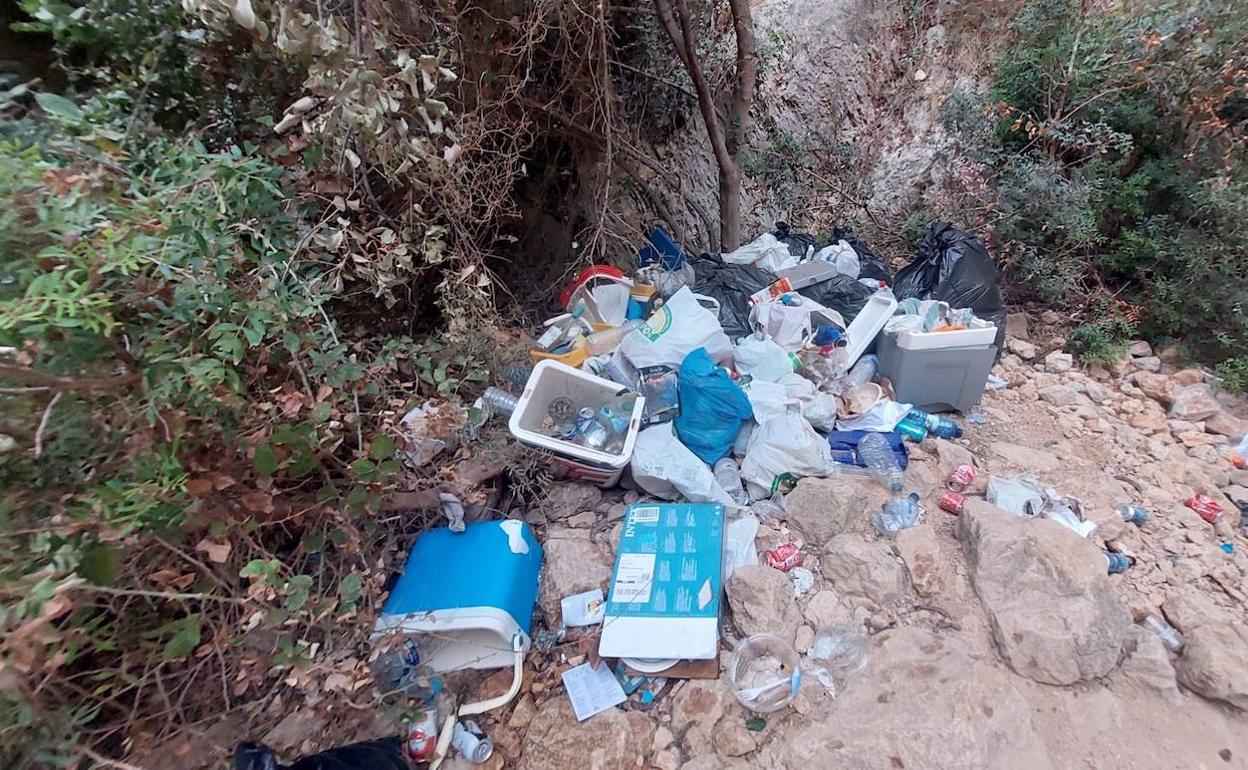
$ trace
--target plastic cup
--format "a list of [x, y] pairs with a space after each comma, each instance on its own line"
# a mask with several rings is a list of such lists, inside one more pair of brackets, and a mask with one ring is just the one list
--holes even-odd
[[[792, 645], [779, 637], [769, 634], [757, 634], [744, 639], [737, 644], [728, 666], [728, 678], [735, 697], [747, 709], [755, 713], [770, 713], [786, 707], [793, 701], [800, 687], [801, 676], [800, 657]], [[774, 678], [764, 672], [774, 667]], [[768, 658], [774, 659], [774, 666], [768, 666]]]

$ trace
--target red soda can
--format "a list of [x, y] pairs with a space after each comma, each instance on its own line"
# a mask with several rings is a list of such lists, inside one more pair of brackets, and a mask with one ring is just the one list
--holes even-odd
[[1223, 509], [1212, 499], [1206, 495], [1197, 493], [1186, 501], [1185, 505], [1199, 514], [1201, 518], [1210, 523], [1214, 523], [1224, 515]]
[[764, 556], [769, 566], [786, 572], [802, 563], [802, 555], [800, 551], [800, 545], [795, 543], [785, 543], [764, 552]]
[[962, 492], [966, 490], [976, 476], [976, 470], [973, 465], [965, 464], [958, 466], [949, 473], [946, 483], [946, 488], [956, 493]]
[[409, 724], [407, 733], [406, 752], [409, 759], [414, 763], [419, 763], [431, 761], [435, 752], [438, 738], [437, 715], [436, 709], [431, 705], [424, 709], [420, 719]]
[[950, 490], [943, 493], [939, 502], [939, 507], [948, 512], [955, 515], [959, 515], [962, 511], [967, 498], [958, 492]]

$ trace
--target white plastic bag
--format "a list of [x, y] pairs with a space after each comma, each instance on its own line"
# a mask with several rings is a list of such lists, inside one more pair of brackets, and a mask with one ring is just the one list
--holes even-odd
[[835, 395], [824, 392], [819, 392], [808, 402], [803, 407], [802, 414], [815, 429], [819, 431], [829, 432], [835, 430], [838, 417], [838, 399]]
[[773, 339], [777, 344], [791, 351], [799, 350], [816, 325], [830, 321], [842, 329], [846, 328], [842, 316], [836, 311], [827, 308], [811, 299], [802, 297], [799, 305], [787, 305], [778, 300], [761, 303], [751, 308], [750, 317], [752, 328]]
[[845, 240], [841, 240], [834, 244], [824, 247], [815, 253], [814, 259], [831, 263], [836, 267], [837, 272], [852, 279], [858, 280], [861, 268], [859, 256], [852, 246]]
[[688, 353], [699, 347], [706, 348], [712, 359], [719, 362], [729, 358], [732, 352], [731, 342], [720, 326], [717, 313], [702, 307], [693, 293], [686, 286], [677, 292], [642, 325], [626, 336], [618, 348], [634, 367], [667, 366], [678, 369]]
[[732, 506], [736, 505], [715, 478], [711, 469], [675, 436], [673, 423], [668, 422], [648, 428], [638, 434], [630, 464], [634, 480], [649, 494], [668, 500], [684, 499], [690, 502], [712, 502]]
[[756, 381], [776, 382], [786, 375], [794, 372], [796, 361], [792, 354], [772, 340], [754, 334], [739, 340], [734, 349], [734, 360], [736, 371], [742, 375], [748, 375]]
[[759, 519], [749, 512], [736, 518], [729, 519], [725, 531], [725, 547], [723, 569], [723, 580], [726, 582], [736, 568], [759, 564], [755, 540], [759, 527]]
[[836, 423], [837, 429], [844, 431], [863, 430], [882, 432], [889, 432], [894, 430], [896, 426], [912, 409], [914, 405], [901, 403], [887, 399], [882, 399], [867, 411], [856, 417], [848, 419], [838, 419]]
[[799, 263], [800, 259], [790, 253], [788, 246], [769, 233], [764, 233], [752, 242], [746, 244], [731, 252], [721, 255], [724, 262], [732, 264], [754, 265], [774, 273]]
[[751, 435], [749, 446], [741, 466], [741, 473], [743, 478], [771, 492], [792, 487], [800, 477], [825, 475], [832, 462], [831, 451], [827, 440], [816, 432], [800, 414], [787, 414], [769, 420], [756, 428]]
[[755, 422], [761, 424], [775, 417], [784, 415], [788, 410], [788, 404], [790, 400], [784, 385], [775, 382], [759, 381], [754, 381], [744, 388], [746, 394], [752, 406]]
[[818, 391], [816, 384], [798, 373], [794, 372], [784, 376], [779, 380], [779, 384], [784, 385], [789, 400], [803, 405], [813, 399]]

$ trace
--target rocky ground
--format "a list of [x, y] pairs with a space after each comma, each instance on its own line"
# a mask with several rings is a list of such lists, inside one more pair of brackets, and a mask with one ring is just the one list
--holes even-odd
[[[853, 479], [805, 479], [788, 498], [788, 521], [763, 525], [755, 543], [761, 549], [801, 539], [816, 585], [796, 599], [788, 576], [767, 566], [743, 568], [729, 581], [722, 661], [741, 636], [766, 630], [807, 648], [817, 628], [834, 623], [858, 624], [870, 634], [869, 665], [835, 700], [810, 676], [790, 709], [768, 715], [764, 729], [754, 732], [723, 680], [669, 682], [649, 707], [636, 699], [578, 724], [559, 683], [560, 671], [583, 660], [593, 642], [569, 640], [528, 660], [534, 670], [516, 704], [491, 716], [484, 725], [499, 747], [490, 766], [526, 768], [951, 768], [1248, 767], [1248, 626], [1245, 622], [1248, 558], [1233, 499], [1248, 499], [1248, 472], [1236, 471], [1224, 457], [1226, 441], [1244, 430], [1235, 399], [1216, 397], [1198, 370], [1176, 370], [1171, 357], [1137, 344], [1131, 356], [1112, 368], [1079, 369], [1061, 349], [1062, 339], [1043, 331], [1043, 320], [1012, 316], [1009, 350], [996, 371], [1011, 386], [987, 394], [981, 408], [986, 420], [957, 441], [926, 440], [913, 451], [906, 486], [923, 494], [922, 523], [891, 540], [876, 535], [867, 518], [887, 493], [872, 482]], [[530, 518], [545, 532], [546, 562], [540, 605], [547, 624], [559, 626], [558, 597], [608, 582], [615, 528], [628, 497], [565, 483]], [[979, 468], [975, 491], [981, 492], [989, 476], [1033, 472], [1045, 485], [1081, 499], [1098, 528], [1086, 541], [1052, 521], [1016, 518], [977, 498], [957, 517], [936, 507], [948, 470], [968, 460]], [[1162, 615], [1186, 637], [1181, 656], [1169, 653], [1154, 632], [1135, 621], [1147, 612]], [[1215, 527], [1181, 504], [1198, 490], [1218, 500], [1228, 513]], [[1141, 529], [1116, 519], [1112, 506], [1129, 500], [1146, 506], [1153, 517]], [[1125, 574], [1107, 576], [1102, 547], [1128, 554], [1136, 562]], [[481, 693], [503, 688], [504, 675], [484, 681]]]

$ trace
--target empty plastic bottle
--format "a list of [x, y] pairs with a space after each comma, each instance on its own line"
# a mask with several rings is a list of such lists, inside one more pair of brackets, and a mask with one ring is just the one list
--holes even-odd
[[960, 438], [963, 434], [963, 430], [949, 418], [937, 415], [928, 414], [926, 421], [926, 425], [929, 435], [944, 439]]
[[858, 456], [873, 476], [893, 492], [900, 492], [903, 486], [902, 482], [903, 472], [890, 445], [882, 434], [873, 432], [865, 435], [858, 443]]
[[847, 392], [868, 383], [873, 380], [878, 371], [878, 357], [872, 354], [862, 356], [859, 360], [849, 371], [841, 381], [842, 392]]
[[872, 514], [872, 521], [878, 531], [882, 534], [890, 536], [894, 535], [903, 529], [913, 526], [917, 521], [921, 512], [918, 502], [920, 496], [916, 493], [912, 493], [906, 496], [898, 496], [889, 501], [881, 510]]
[[1127, 557], [1121, 554], [1109, 551], [1103, 551], [1107, 560], [1107, 568], [1108, 574], [1117, 574], [1125, 572], [1132, 564]]
[[524, 389], [533, 371], [532, 367], [517, 363], [505, 365], [502, 376], [519, 390]]
[[482, 396], [486, 411], [489, 416], [497, 415], [505, 417], [510, 415], [515, 411], [518, 401], [518, 397], [498, 387], [489, 387]]
[[1148, 512], [1139, 506], [1128, 504], [1121, 504], [1115, 507], [1115, 512], [1122, 518], [1124, 522], [1135, 524], [1137, 526], [1141, 526], [1148, 521]]
[[[928, 435], [928, 429], [926, 423], [926, 414], [914, 409], [902, 420], [897, 424], [894, 430], [914, 442], [922, 442]], [[922, 417], [916, 417], [915, 412], [919, 412]]]
[[1178, 653], [1184, 644], [1183, 636], [1162, 618], [1155, 614], [1150, 614], [1144, 617], [1144, 623], [1156, 633], [1169, 651]]
[[727, 456], [714, 463], [713, 474], [715, 479], [737, 505], [744, 506], [749, 503], [749, 498], [743, 487], [738, 464], [732, 457]]
[[618, 346], [627, 335], [644, 323], [641, 319], [634, 319], [625, 322], [619, 326], [592, 333], [586, 338], [589, 354], [596, 356], [611, 352]]

